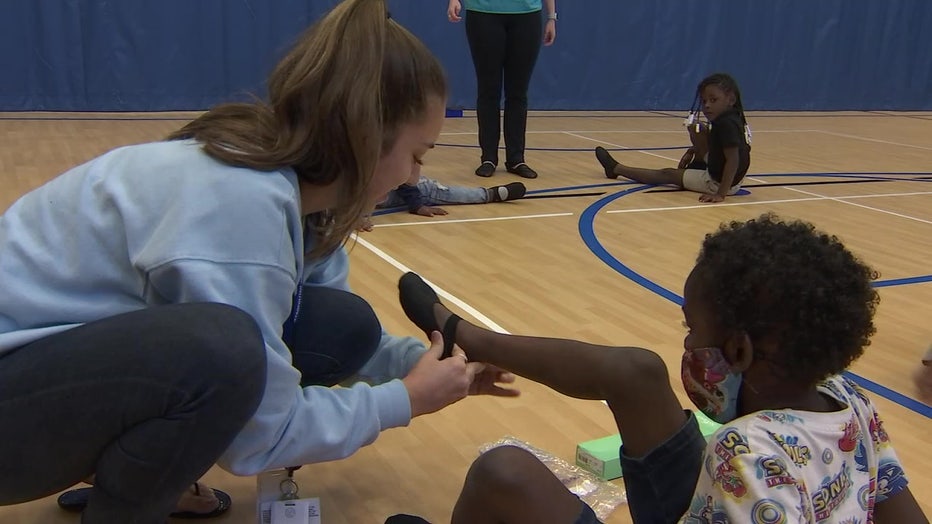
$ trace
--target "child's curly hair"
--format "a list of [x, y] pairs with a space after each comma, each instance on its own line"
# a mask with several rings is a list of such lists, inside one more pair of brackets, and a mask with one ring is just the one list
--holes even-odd
[[842, 371], [863, 352], [875, 330], [872, 319], [880, 297], [870, 284], [879, 274], [847, 250], [836, 237], [817, 231], [813, 225], [802, 221], [783, 221], [771, 213], [746, 222], [730, 222], [705, 238], [696, 265], [696, 272], [702, 276], [701, 290], [724, 328], [745, 330], [755, 343], [766, 337], [774, 337], [778, 342], [779, 351], [767, 358], [782, 369], [785, 379], [810, 385], [828, 376]]

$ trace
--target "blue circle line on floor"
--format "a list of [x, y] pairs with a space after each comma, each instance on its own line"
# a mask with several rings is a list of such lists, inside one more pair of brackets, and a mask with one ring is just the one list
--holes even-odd
[[[600, 242], [594, 232], [594, 220], [598, 213], [610, 203], [623, 197], [656, 186], [638, 186], [604, 197], [590, 205], [580, 216], [578, 224], [579, 234], [592, 253], [610, 267], [630, 280], [681, 307], [683, 302], [682, 297], [638, 273], [614, 257]], [[932, 408], [918, 401], [882, 385], [846, 370], [845, 375], [867, 390], [928, 418], [932, 418]], [[874, 282], [882, 287], [932, 281], [931, 275], [886, 281]], [[835, 172], [822, 175], [839, 176]], [[821, 176], [811, 173], [807, 176]]]

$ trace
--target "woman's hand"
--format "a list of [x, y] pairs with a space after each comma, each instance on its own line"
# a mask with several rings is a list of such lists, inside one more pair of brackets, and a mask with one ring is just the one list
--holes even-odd
[[552, 19], [549, 19], [546, 24], [544, 29], [543, 40], [543, 46], [549, 46], [553, 44], [555, 40], [556, 34], [556, 21]]
[[460, 16], [461, 8], [461, 4], [459, 0], [450, 0], [448, 7], [447, 15], [450, 22], [458, 22], [462, 20]]
[[475, 377], [485, 369], [485, 365], [468, 361], [462, 349], [455, 347], [452, 356], [441, 360], [444, 339], [439, 331], [434, 331], [431, 335], [431, 346], [403, 380], [409, 396], [412, 418], [437, 411], [466, 397], [472, 389]]

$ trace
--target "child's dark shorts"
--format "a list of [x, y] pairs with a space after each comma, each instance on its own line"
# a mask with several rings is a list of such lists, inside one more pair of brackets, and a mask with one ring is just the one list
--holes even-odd
[[[640, 458], [632, 458], [625, 455], [623, 444], [620, 450], [620, 460], [624, 477], [629, 509], [635, 524], [663, 524], [676, 523], [688, 509], [700, 474], [706, 443], [694, 414], [687, 409], [688, 420], [673, 436]], [[590, 506], [585, 506], [575, 524], [595, 524], [599, 523]]]

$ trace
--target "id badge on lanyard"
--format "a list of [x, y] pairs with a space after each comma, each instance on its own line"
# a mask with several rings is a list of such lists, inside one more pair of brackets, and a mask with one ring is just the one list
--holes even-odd
[[299, 468], [286, 468], [286, 469], [263, 472], [257, 478], [257, 486], [258, 490], [257, 503], [259, 507], [258, 524], [321, 524], [320, 498], [300, 498], [298, 485], [294, 478], [294, 471]]

